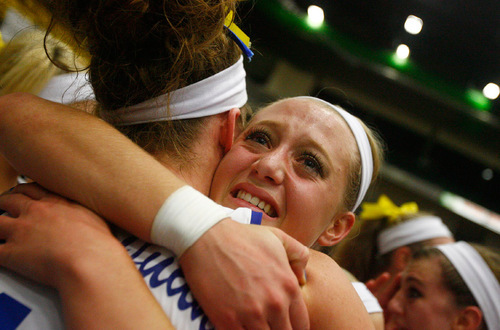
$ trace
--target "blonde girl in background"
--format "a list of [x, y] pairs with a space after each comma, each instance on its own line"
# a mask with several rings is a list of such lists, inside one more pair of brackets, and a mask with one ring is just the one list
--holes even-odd
[[399, 286], [400, 275], [411, 259], [413, 253], [423, 247], [452, 242], [454, 241], [453, 235], [440, 218], [429, 213], [420, 211], [417, 204], [413, 202], [404, 203], [400, 206], [395, 205], [386, 195], [381, 195], [376, 203], [363, 202], [358, 221], [348, 237], [336, 246], [331, 255], [338, 263], [358, 280], [364, 283], [373, 292], [381, 306], [385, 311], [388, 302]]

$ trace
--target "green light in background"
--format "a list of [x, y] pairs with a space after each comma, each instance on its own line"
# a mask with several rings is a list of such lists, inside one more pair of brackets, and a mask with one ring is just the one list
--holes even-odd
[[476, 108], [480, 110], [487, 111], [491, 110], [491, 101], [487, 98], [485, 97], [481, 91], [474, 89], [468, 89], [466, 93], [466, 99]]
[[404, 58], [400, 57], [395, 53], [389, 57], [390, 64], [394, 67], [401, 69], [405, 68], [407, 67], [409, 62], [408, 57]]
[[310, 5], [307, 10], [308, 14], [306, 19], [307, 23], [311, 28], [316, 29], [320, 28], [323, 24], [324, 20], [324, 12], [322, 8], [314, 5]]
[[409, 63], [410, 49], [407, 45], [403, 44], [399, 44], [395, 52], [390, 55], [389, 61], [392, 66], [397, 68], [399, 69], [403, 69], [407, 68]]

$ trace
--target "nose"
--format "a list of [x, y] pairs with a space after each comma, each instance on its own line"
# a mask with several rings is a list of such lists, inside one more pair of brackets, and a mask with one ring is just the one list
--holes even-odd
[[286, 176], [286, 157], [283, 152], [275, 151], [270, 153], [262, 154], [252, 165], [252, 172], [259, 178], [265, 180], [274, 184], [282, 184]]
[[402, 314], [403, 312], [402, 301], [401, 301], [403, 294], [403, 290], [400, 288], [387, 304], [387, 312], [389, 319], [391, 315], [393, 315]]

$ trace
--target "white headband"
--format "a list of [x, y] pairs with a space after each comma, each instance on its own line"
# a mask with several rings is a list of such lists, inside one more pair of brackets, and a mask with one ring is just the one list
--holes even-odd
[[105, 119], [115, 124], [122, 125], [128, 125], [160, 121], [199, 118], [225, 112], [236, 107], [242, 107], [247, 101], [246, 84], [245, 79], [246, 73], [243, 66], [243, 56], [236, 63], [222, 71], [205, 79], [166, 94], [161, 95], [138, 104], [115, 111]]
[[455, 268], [471, 292], [478, 304], [484, 316], [484, 319], [488, 329], [496, 329], [500, 324], [500, 285], [492, 271], [478, 252], [471, 246], [464, 241], [436, 246], [442, 252]]
[[343, 117], [349, 126], [356, 140], [361, 160], [361, 178], [360, 187], [355, 205], [352, 210], [353, 213], [358, 207], [362, 201], [371, 183], [373, 172], [373, 160], [371, 147], [366, 133], [358, 118], [352, 115], [340, 107], [318, 98], [307, 96], [299, 96], [298, 98], [312, 99], [323, 103], [334, 110]]
[[448, 228], [438, 216], [424, 216], [411, 219], [403, 222], [393, 227], [391, 227], [380, 232], [377, 238], [378, 248], [378, 254], [382, 255], [395, 249], [404, 246], [414, 243], [434, 238], [447, 237], [454, 237]]
[[37, 95], [42, 98], [51, 101], [66, 104], [82, 101], [95, 99], [92, 87], [86, 78], [86, 74], [82, 72], [78, 73], [73, 71], [72, 73], [68, 73], [57, 75], [50, 79], [42, 91]]

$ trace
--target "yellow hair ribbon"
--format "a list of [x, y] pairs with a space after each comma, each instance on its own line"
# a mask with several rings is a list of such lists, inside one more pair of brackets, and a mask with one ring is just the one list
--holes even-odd
[[2, 49], [5, 45], [5, 44], [2, 38], [1, 31], [0, 34], [0, 49]]
[[250, 39], [237, 25], [233, 23], [234, 15], [233, 11], [229, 11], [228, 15], [226, 16], [224, 25], [230, 33], [230, 37], [235, 41], [242, 51], [247, 57], [250, 61], [254, 53], [250, 50], [251, 44]]
[[251, 47], [251, 44], [250, 39], [237, 25], [233, 23], [234, 15], [233, 11], [231, 10], [226, 17], [224, 25], [238, 37], [247, 47]]
[[404, 215], [408, 215], [417, 213], [419, 211], [418, 206], [415, 202], [408, 202], [403, 204], [399, 207], [395, 204], [385, 195], [381, 195], [376, 203], [370, 203], [366, 202], [362, 204], [362, 211], [359, 217], [363, 220], [376, 220], [384, 218], [387, 218], [389, 222], [393, 222], [399, 218]]

